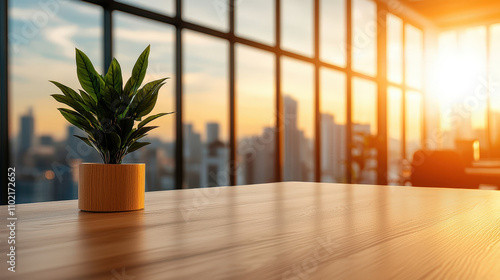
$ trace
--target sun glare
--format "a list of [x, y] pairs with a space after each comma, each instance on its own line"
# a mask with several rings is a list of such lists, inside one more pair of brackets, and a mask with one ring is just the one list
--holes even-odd
[[[487, 67], [486, 58], [486, 29], [483, 26], [475, 28], [471, 28], [458, 32], [454, 31], [441, 34], [439, 38], [438, 66], [436, 75], [437, 80], [438, 99], [442, 113], [450, 112], [454, 106], [458, 105], [460, 110], [471, 105], [467, 103], [474, 95], [480, 86], [485, 86], [483, 81], [487, 79], [486, 74]], [[475, 106], [470, 109], [472, 126], [478, 128], [484, 126], [484, 100], [480, 100], [474, 99]], [[442, 123], [443, 127], [447, 127], [448, 124]]]
[[477, 58], [478, 54], [471, 50], [459, 52], [455, 49], [440, 49], [439, 72], [438, 71], [439, 83], [439, 100], [442, 106], [449, 107], [463, 99], [465, 95], [470, 93], [474, 86], [474, 85], [478, 83], [482, 70], [481, 60]]

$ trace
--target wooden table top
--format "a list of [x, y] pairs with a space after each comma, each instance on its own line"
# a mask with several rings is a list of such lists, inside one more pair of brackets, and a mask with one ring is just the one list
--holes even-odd
[[[287, 182], [270, 184], [154, 192], [146, 193], [146, 210], [117, 213], [91, 213], [78, 211], [76, 200], [17, 205], [16, 250], [16, 273], [7, 272], [6, 257], [8, 228], [0, 226], [1, 239], [0, 244], [2, 258], [1, 279], [136, 279], [390, 279], [500, 279], [500, 192], [495, 191], [335, 184]], [[0, 206], [0, 212], [6, 221], [7, 206]]]

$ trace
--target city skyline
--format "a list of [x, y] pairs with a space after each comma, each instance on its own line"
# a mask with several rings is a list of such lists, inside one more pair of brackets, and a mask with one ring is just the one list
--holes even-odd
[[[27, 184], [24, 192], [25, 202], [42, 201], [56, 199], [69, 199], [76, 198], [78, 164], [82, 162], [100, 162], [99, 154], [72, 135], [84, 136], [84, 132], [71, 125], [65, 125], [65, 139], [59, 140], [48, 134], [36, 134], [35, 109], [29, 108], [24, 115], [19, 116], [21, 125], [17, 138], [11, 137], [15, 163], [19, 167], [19, 184]], [[188, 188], [228, 185], [229, 151], [227, 142], [221, 139], [220, 124], [215, 122], [206, 122], [204, 131], [197, 131], [192, 123], [184, 123], [184, 158], [186, 171], [184, 186]], [[238, 138], [237, 165], [236, 174], [238, 184], [266, 183], [275, 181], [274, 167], [275, 153], [275, 127], [264, 126], [258, 134], [242, 136]], [[313, 181], [313, 159], [312, 139], [306, 137], [303, 131], [299, 128], [297, 120], [300, 116], [299, 104], [292, 96], [284, 95], [285, 115], [284, 128], [285, 150], [284, 181], [300, 180]], [[174, 155], [175, 143], [163, 140], [150, 135], [145, 139], [153, 144], [125, 157], [124, 163], [143, 162], [147, 164], [146, 187], [147, 191], [171, 189], [175, 189], [174, 174]], [[345, 182], [345, 125], [335, 123], [335, 116], [323, 112], [322, 152], [332, 155], [324, 158], [322, 177], [326, 182]], [[353, 124], [357, 127], [363, 127], [359, 132], [370, 134], [370, 125]]]
[[[123, 68], [123, 78], [127, 80], [136, 56], [147, 44], [151, 44], [151, 57], [145, 82], [165, 77], [171, 78], [161, 92], [154, 113], [175, 111], [176, 106], [182, 105], [182, 129], [176, 129], [176, 115], [156, 120], [155, 125], [161, 126], [147, 138], [154, 143], [133, 159], [151, 161], [147, 182], [159, 188], [174, 185], [173, 176], [175, 165], [184, 162], [184, 174], [175, 174], [178, 179], [184, 177], [185, 182], [178, 182], [177, 187], [213, 186], [217, 181], [223, 184], [269, 181], [278, 173], [286, 180], [314, 180], [376, 183], [377, 167], [387, 173], [377, 162], [387, 156], [390, 170], [404, 158], [410, 159], [414, 151], [423, 147], [424, 138], [431, 130], [429, 119], [434, 116], [438, 132], [452, 135], [437, 143], [438, 147], [452, 148], [458, 138], [477, 138], [483, 150], [489, 141], [500, 137], [495, 130], [497, 108], [491, 107], [490, 125], [487, 130], [484, 102], [463, 119], [461, 126], [449, 127], [438, 123], [446, 121], [447, 113], [440, 105], [454, 106], [464, 101], [474, 84], [461, 88], [450, 86], [446, 75], [443, 80], [443, 100], [426, 98], [434, 89], [423, 82], [423, 31], [395, 15], [387, 15], [387, 89], [379, 88], [386, 85], [378, 80], [378, 65], [376, 37], [368, 27], [376, 22], [376, 4], [369, 1], [352, 2], [351, 64], [347, 70], [346, 46], [347, 34], [345, 3], [321, 1], [319, 38], [313, 37], [315, 15], [312, 3], [283, 1], [280, 25], [276, 25], [274, 13], [267, 10], [259, 24], [253, 24], [251, 14], [265, 6], [275, 8], [267, 1], [238, 3], [233, 26], [229, 27], [229, 12], [218, 11], [204, 0], [184, 0], [182, 20], [201, 24], [208, 30], [200, 30], [141, 16], [119, 8], [112, 11], [112, 32], [106, 36], [103, 18], [107, 7], [76, 1], [64, 1], [43, 26], [34, 25], [31, 16], [38, 12], [28, 0], [11, 2], [8, 9], [9, 33], [26, 36], [9, 41], [9, 115], [9, 136], [16, 153], [23, 154], [36, 144], [38, 156], [66, 152], [64, 145], [71, 147], [78, 144], [67, 139], [70, 131], [49, 95], [58, 91], [46, 80], [55, 79], [75, 89], [79, 88], [74, 60], [74, 47], [85, 50], [100, 73], [104, 70], [104, 52], [117, 58]], [[448, 64], [458, 55], [471, 54], [477, 65], [461, 72], [457, 77], [483, 75], [486, 66], [477, 54], [483, 51], [484, 27], [453, 33], [440, 51], [456, 50], [440, 57], [446, 67], [435, 70], [452, 72], [456, 64]], [[133, 0], [127, 0], [131, 7], [135, 5], [170, 16], [176, 13], [172, 1], [156, 11], [152, 5]], [[183, 130], [183, 159], [174, 159], [176, 133]], [[230, 181], [222, 173], [228, 173], [229, 159], [232, 155], [241, 167]], [[388, 97], [387, 104], [381, 104], [385, 90], [390, 95], [391, 89], [397, 89], [397, 100]], [[424, 109], [434, 102], [439, 104], [431, 117], [424, 114]], [[233, 32], [236, 42], [220, 36], [214, 31]], [[281, 154], [282, 170], [276, 171], [276, 156]], [[282, 143], [275, 144], [277, 129], [281, 129]], [[294, 19], [302, 13], [306, 24], [298, 24]], [[277, 113], [282, 114], [283, 126], [277, 127]], [[235, 132], [236, 144], [228, 140], [231, 132]], [[446, 36], [446, 32], [437, 36], [441, 44]], [[318, 129], [321, 147], [315, 147]], [[213, 173], [221, 173], [220, 178], [209, 177]], [[381, 131], [387, 130], [387, 135], [379, 135], [379, 124]], [[279, 41], [277, 51], [270, 48]], [[175, 67], [176, 63], [181, 63], [181, 72]], [[315, 170], [319, 156], [320, 171]], [[246, 40], [265, 44], [247, 44]], [[366, 39], [365, 45], [359, 42], [360, 37]], [[320, 63], [312, 62], [310, 58], [318, 58]], [[26, 29], [34, 32], [27, 38]], [[36, 108], [30, 113], [26, 113], [29, 107]], [[229, 146], [237, 149], [234, 156]], [[339, 17], [324, 17], [335, 14]]]

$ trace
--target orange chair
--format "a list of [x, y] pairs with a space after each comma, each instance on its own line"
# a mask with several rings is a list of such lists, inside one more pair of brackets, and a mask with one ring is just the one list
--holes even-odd
[[450, 150], [420, 150], [414, 153], [412, 163], [411, 183], [413, 186], [428, 187], [464, 188], [478, 188], [478, 183], [465, 173], [465, 164], [461, 156], [457, 152]]

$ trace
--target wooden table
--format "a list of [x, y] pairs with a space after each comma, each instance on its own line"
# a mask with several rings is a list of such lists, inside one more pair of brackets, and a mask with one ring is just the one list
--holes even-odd
[[[0, 227], [2, 264], [1, 279], [136, 279], [406, 279], [500, 279], [500, 192], [496, 191], [308, 183], [291, 182], [247, 186], [153, 192], [146, 193], [146, 210], [124, 213], [91, 213], [77, 211], [77, 201], [68, 201], [17, 205], [17, 273], [8, 272], [6, 264], [6, 226]], [[6, 222], [7, 206], [1, 206], [0, 211]]]

